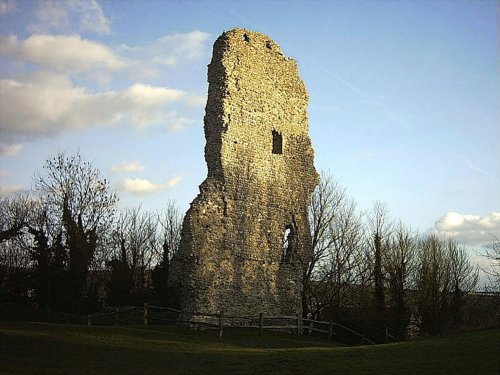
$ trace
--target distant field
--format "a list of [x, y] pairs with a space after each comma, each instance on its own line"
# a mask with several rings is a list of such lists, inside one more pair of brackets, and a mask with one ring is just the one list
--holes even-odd
[[488, 330], [405, 343], [360, 347], [350, 347], [310, 338], [264, 331], [264, 337], [259, 338], [255, 331], [235, 330], [226, 330], [224, 339], [220, 340], [214, 331], [196, 331], [175, 327], [94, 327], [42, 323], [0, 322], [0, 374], [375, 374], [500, 374], [500, 329]]

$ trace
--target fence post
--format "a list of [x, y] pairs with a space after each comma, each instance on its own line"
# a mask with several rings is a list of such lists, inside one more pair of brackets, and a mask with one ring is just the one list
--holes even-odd
[[115, 308], [114, 313], [114, 324], [117, 325], [118, 325], [118, 308]]
[[262, 337], [263, 333], [264, 314], [264, 313], [260, 312], [262, 313], [259, 313], [259, 337]]
[[298, 314], [297, 317], [297, 334], [300, 335], [301, 333], [301, 323], [302, 319], [300, 314]]
[[223, 312], [222, 309], [219, 313], [219, 338], [222, 338], [223, 334], [223, 323], [224, 325], [223, 318]]
[[328, 340], [331, 341], [333, 334], [333, 322], [330, 322], [329, 331]]
[[87, 316], [87, 325], [90, 326], [91, 326], [91, 316], [89, 313]]
[[312, 329], [314, 326], [314, 321], [310, 321], [309, 326], [308, 336], [310, 336], [312, 333]]
[[144, 302], [144, 317], [143, 315], [144, 321], [144, 325], [147, 326], [148, 324], [148, 303], [146, 302]]

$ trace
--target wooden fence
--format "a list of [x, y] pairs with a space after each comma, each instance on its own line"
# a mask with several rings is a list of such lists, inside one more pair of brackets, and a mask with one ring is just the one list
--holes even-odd
[[[188, 325], [192, 327], [215, 329], [219, 330], [219, 337], [223, 338], [224, 328], [250, 328], [258, 330], [258, 336], [263, 336], [264, 330], [275, 330], [285, 332], [308, 335], [319, 335], [328, 339], [340, 341], [341, 337], [349, 337], [351, 342], [363, 345], [375, 343], [363, 335], [337, 323], [325, 321], [318, 321], [297, 316], [266, 315], [262, 312], [257, 316], [226, 316], [222, 311], [217, 313], [203, 312], [191, 312], [187, 314], [179, 310], [165, 307], [150, 306], [146, 303], [141, 307], [134, 306], [124, 307], [117, 307], [106, 313], [87, 315], [87, 325], [109, 325], [132, 324], [142, 324], [146, 326], [153, 324], [167, 324]], [[389, 337], [389, 330], [385, 330]]]

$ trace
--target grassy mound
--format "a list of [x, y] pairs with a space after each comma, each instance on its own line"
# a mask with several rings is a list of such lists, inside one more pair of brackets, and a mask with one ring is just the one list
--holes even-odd
[[363, 347], [348, 347], [322, 340], [266, 331], [263, 338], [257, 337], [256, 331], [238, 330], [224, 330], [224, 339], [219, 339], [216, 331], [193, 331], [178, 327], [94, 327], [42, 323], [2, 322], [0, 326], [0, 373], [5, 374], [226, 374], [375, 374], [446, 374], [497, 374], [499, 368], [500, 330], [481, 331], [413, 342]]

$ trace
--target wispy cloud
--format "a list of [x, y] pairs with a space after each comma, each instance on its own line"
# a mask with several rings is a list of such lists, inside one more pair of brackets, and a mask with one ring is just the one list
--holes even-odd
[[42, 0], [37, 3], [36, 14], [36, 22], [32, 23], [28, 28], [30, 32], [45, 32], [49, 31], [66, 32], [74, 30], [89, 31], [101, 34], [109, 34], [111, 31], [111, 22], [104, 14], [102, 7], [96, 0], [68, 0], [64, 1], [54, 0]]
[[159, 191], [164, 191], [169, 190], [178, 184], [183, 176], [176, 176], [164, 183], [154, 183], [146, 179], [131, 179], [129, 178], [125, 179], [118, 184], [118, 190], [129, 192], [133, 194], [140, 195], [145, 195], [153, 193]]
[[15, 0], [1, 0], [0, 3], [0, 15], [8, 14], [16, 11], [17, 9], [17, 1]]
[[18, 156], [21, 152], [23, 149], [23, 145], [21, 144], [0, 144], [0, 155], [5, 156], [13, 157], [14, 156]]
[[478, 215], [462, 214], [455, 212], [448, 212], [437, 221], [433, 227], [432, 232], [441, 235], [454, 238], [459, 241], [469, 245], [477, 245], [487, 243], [491, 241], [493, 235], [500, 238], [500, 212], [493, 212], [486, 216], [482, 217]]
[[130, 46], [123, 43], [117, 50], [122, 56], [126, 57], [130, 64], [130, 69], [134, 76], [141, 76], [149, 79], [161, 76], [167, 71], [175, 69], [185, 69], [191, 63], [197, 63], [203, 59], [207, 59], [209, 55], [209, 42], [211, 38], [211, 34], [201, 31], [196, 30], [191, 32], [185, 33], [168, 34], [152, 42], [136, 46]]
[[186, 33], [179, 33], [166, 35], [151, 43], [143, 46], [136, 47], [122, 46], [123, 51], [135, 57], [139, 55], [155, 64], [170, 66], [175, 66], [181, 62], [201, 58], [207, 51], [207, 41], [211, 38], [211, 34], [198, 30]]
[[116, 165], [111, 167], [111, 171], [114, 173], [120, 173], [124, 172], [129, 173], [136, 172], [140, 172], [144, 171], [146, 167], [138, 162], [136, 161], [125, 161], [118, 165]]
[[459, 156], [460, 158], [466, 166], [470, 169], [475, 172], [483, 175], [491, 179], [495, 180], [495, 178], [494, 176], [478, 166], [465, 157], [463, 156]]
[[408, 131], [414, 130], [412, 127], [403, 114], [388, 106], [386, 102], [382, 100], [378, 97], [362, 89], [343, 78], [334, 73], [328, 68], [314, 60], [308, 59], [309, 63], [315, 66], [329, 76], [359, 96], [369, 105], [377, 109], [385, 115], [391, 122]]

